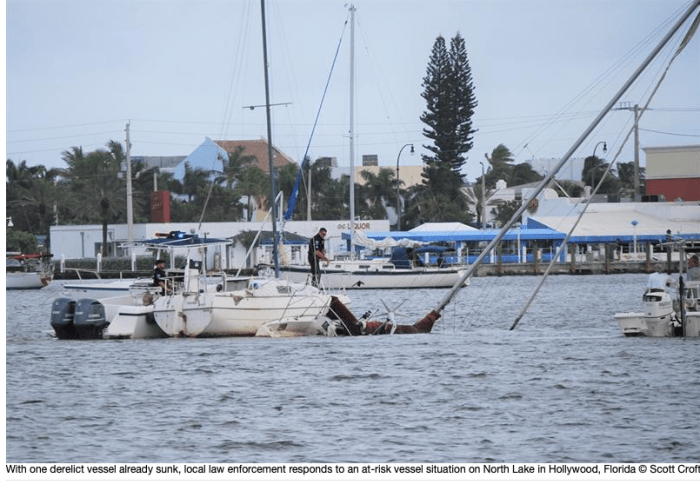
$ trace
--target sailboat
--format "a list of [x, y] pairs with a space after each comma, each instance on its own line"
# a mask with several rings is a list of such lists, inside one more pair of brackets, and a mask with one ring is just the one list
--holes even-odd
[[53, 266], [50, 261], [51, 254], [40, 253], [24, 254], [17, 252], [6, 252], [6, 290], [12, 290], [41, 289], [51, 284], [53, 277]]
[[275, 276], [249, 278], [244, 289], [212, 292], [201, 289], [198, 276], [188, 278], [183, 289], [171, 295], [163, 295], [154, 302], [153, 315], [158, 326], [166, 335], [174, 337], [232, 336], [263, 336], [334, 335], [340, 326], [336, 315], [332, 312], [332, 305], [350, 303], [348, 298], [328, 295], [314, 287], [303, 284], [296, 284], [280, 278], [276, 208], [276, 184], [273, 168], [265, 11], [265, 1], [261, 0], [261, 9], [265, 83], [268, 152], [271, 184], [271, 207], [274, 247]]
[[[403, 289], [448, 288], [454, 285], [460, 278], [467, 266], [444, 264], [440, 261], [435, 265], [428, 261], [422, 262], [418, 257], [415, 261], [406, 259], [406, 254], [401, 254], [399, 247], [391, 258], [363, 259], [356, 258], [353, 245], [357, 239], [358, 232], [355, 227], [354, 167], [354, 47], [355, 7], [351, 3], [349, 7], [350, 15], [350, 118], [349, 127], [350, 153], [349, 208], [350, 218], [349, 249], [351, 257], [333, 261], [331, 264], [320, 263], [321, 279], [321, 287], [332, 290], [363, 289]], [[290, 281], [305, 283], [310, 281], [310, 270], [309, 266], [293, 265], [284, 265], [279, 268]], [[286, 220], [290, 219], [294, 211], [298, 189], [304, 170], [302, 166], [285, 215]], [[365, 237], [362, 245], [372, 247], [372, 240]], [[417, 257], [430, 249], [426, 248], [421, 251], [413, 250]], [[267, 265], [258, 265], [263, 268]]]

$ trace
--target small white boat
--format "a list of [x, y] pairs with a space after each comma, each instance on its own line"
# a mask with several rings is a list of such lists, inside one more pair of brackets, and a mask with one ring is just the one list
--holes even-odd
[[644, 312], [627, 312], [615, 314], [614, 317], [617, 321], [624, 336], [667, 337], [681, 336], [688, 337], [700, 337], [700, 281], [691, 281], [685, 282], [682, 275], [677, 282], [671, 276], [660, 273], [653, 273], [650, 277], [645, 291], [642, 298]]
[[52, 255], [39, 253], [31, 254], [22, 254], [18, 252], [6, 252], [6, 290], [42, 289], [52, 283], [53, 277], [53, 265], [50, 261]]

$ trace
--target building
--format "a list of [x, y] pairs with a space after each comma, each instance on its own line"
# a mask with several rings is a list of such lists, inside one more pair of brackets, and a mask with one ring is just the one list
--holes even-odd
[[659, 147], [642, 148], [646, 155], [646, 195], [652, 197], [652, 201], [700, 201], [700, 145], [693, 146]]
[[[251, 267], [259, 263], [272, 263], [272, 245], [264, 242], [252, 251], [250, 258], [246, 259], [247, 250], [243, 242], [235, 239], [245, 232], [256, 233], [261, 230], [269, 233], [272, 229], [271, 223], [249, 222], [212, 222], [199, 224], [194, 223], [151, 223], [134, 225], [134, 237], [144, 239], [156, 238], [158, 234], [168, 234], [174, 231], [180, 231], [205, 237], [231, 239], [233, 243], [225, 246], [214, 246], [208, 253], [206, 265], [208, 269], [236, 269], [240, 267]], [[108, 255], [127, 257], [131, 254], [126, 246], [128, 238], [128, 224], [110, 224], [108, 228], [108, 243], [106, 249], [102, 248], [102, 225], [60, 225], [50, 227], [51, 252], [56, 260], [93, 258], [97, 261], [100, 257], [100, 250], [108, 250]], [[292, 221], [284, 223], [284, 231], [291, 234], [285, 242], [284, 249], [281, 253], [282, 260], [294, 264], [306, 264], [306, 251], [303, 242], [309, 240], [322, 227], [327, 228], [326, 247], [331, 258], [346, 253], [346, 241], [342, 239], [342, 233], [350, 229], [349, 221], [338, 220], [334, 221], [323, 221]], [[355, 228], [364, 232], [389, 233], [389, 220], [361, 220], [355, 222]], [[134, 248], [133, 255], [146, 255], [150, 254], [142, 248]]]

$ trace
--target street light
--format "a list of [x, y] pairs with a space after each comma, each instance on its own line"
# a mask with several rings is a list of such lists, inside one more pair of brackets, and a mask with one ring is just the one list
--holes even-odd
[[397, 231], [400, 231], [401, 225], [401, 207], [400, 194], [399, 171], [399, 166], [400, 156], [402, 152], [406, 147], [410, 146], [411, 147], [410, 151], [412, 155], [414, 152], [414, 148], [413, 144], [405, 144], [400, 150], [397, 157], [396, 168], [396, 177], [397, 209], [398, 218], [397, 225]]
[[602, 141], [597, 143], [594, 149], [592, 157], [591, 179], [591, 195], [592, 195], [594, 188], [594, 182], [595, 168], [597, 167], [595, 164], [595, 153], [597, 149], [598, 145], [603, 144], [603, 151], [606, 152], [607, 150], [607, 146], [606, 142]]
[[[633, 253], [636, 255], [637, 251], [637, 237], [636, 226], [638, 225], [638, 221], [635, 220], [630, 223], [633, 225], [634, 235], [633, 239], [634, 249]], [[635, 259], [636, 261], [636, 256]]]
[[9, 227], [13, 227], [12, 217], [11, 219], [11, 217], [7, 217], [7, 221], [6, 226]]
[[486, 201], [485, 178], [485, 166], [481, 161], [480, 163], [482, 170], [482, 177], [481, 181], [482, 193], [482, 217], [481, 221], [482, 225], [481, 228], [484, 229], [486, 228]]

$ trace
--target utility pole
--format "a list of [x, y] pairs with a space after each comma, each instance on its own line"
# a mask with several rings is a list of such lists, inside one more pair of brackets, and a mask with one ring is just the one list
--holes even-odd
[[634, 202], [642, 201], [639, 192], [640, 185], [639, 176], [640, 169], [639, 150], [639, 106], [636, 104], [631, 107], [627, 103], [619, 107], [614, 110], [630, 110], [634, 111], [634, 135], [635, 133], [634, 142], [634, 174], [633, 178], [634, 186]]
[[133, 238], [133, 200], [131, 166], [131, 161], [130, 150], [131, 146], [130, 139], [130, 123], [126, 123], [126, 182], [127, 192], [127, 214], [128, 236], [129, 252], [132, 252], [134, 236]]

